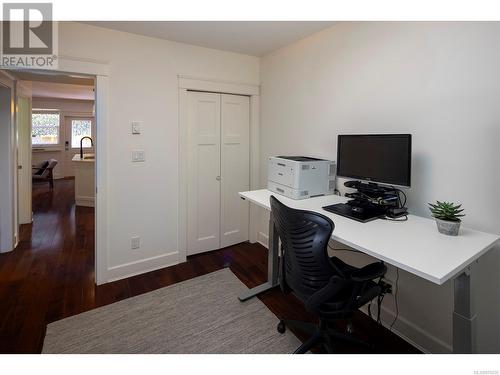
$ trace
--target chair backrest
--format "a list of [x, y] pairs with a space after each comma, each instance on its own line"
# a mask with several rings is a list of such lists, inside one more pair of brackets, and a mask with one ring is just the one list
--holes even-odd
[[33, 166], [33, 174], [41, 176], [46, 169], [49, 164], [49, 161], [43, 161]]
[[42, 177], [43, 178], [49, 178], [53, 170], [58, 163], [59, 162], [55, 159], [50, 159], [48, 160], [43, 162], [36, 166], [37, 167], [41, 168], [37, 170], [34, 174]]
[[55, 159], [50, 159], [48, 162], [48, 164], [47, 169], [49, 170], [53, 170], [53, 169], [58, 163], [59, 162]]
[[283, 204], [275, 197], [271, 196], [271, 207], [272, 217], [282, 245], [282, 265], [280, 277], [280, 283], [285, 283], [300, 299], [305, 300], [316, 291], [326, 285], [332, 276], [338, 274], [331, 264], [328, 254], [328, 243], [334, 228], [334, 223], [326, 216], [313, 212], [293, 209]]

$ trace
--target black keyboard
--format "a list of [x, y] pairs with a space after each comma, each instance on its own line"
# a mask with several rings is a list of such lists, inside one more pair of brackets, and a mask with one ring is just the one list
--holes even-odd
[[361, 222], [365, 223], [385, 216], [385, 210], [382, 208], [370, 206], [360, 207], [354, 206], [351, 204], [341, 203], [322, 207], [324, 210]]

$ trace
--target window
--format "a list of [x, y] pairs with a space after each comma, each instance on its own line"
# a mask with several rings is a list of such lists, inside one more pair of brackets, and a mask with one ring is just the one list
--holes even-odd
[[[92, 121], [88, 119], [75, 119], [71, 121], [71, 148], [80, 148], [80, 142], [81, 138], [86, 136], [91, 137], [92, 135]], [[83, 142], [83, 148], [88, 148], [92, 147], [89, 139], [85, 139]]]
[[38, 112], [33, 111], [32, 116], [32, 146], [53, 146], [59, 144], [60, 134], [60, 116], [59, 112], [38, 111]]

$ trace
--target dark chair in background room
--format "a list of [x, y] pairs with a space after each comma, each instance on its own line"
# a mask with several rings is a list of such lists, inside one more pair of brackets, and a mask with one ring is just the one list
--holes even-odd
[[334, 257], [330, 258], [328, 254], [328, 244], [335, 225], [327, 216], [312, 212], [293, 209], [283, 204], [273, 196], [271, 196], [272, 217], [281, 243], [280, 285], [283, 292], [291, 292], [304, 304], [306, 309], [320, 318], [318, 324], [284, 319], [278, 324], [278, 332], [284, 333], [287, 325], [310, 335], [309, 339], [296, 349], [295, 353], [304, 353], [320, 344], [327, 353], [334, 353], [334, 340], [343, 340], [368, 347], [371, 346], [354, 337], [350, 332], [342, 333], [335, 330], [333, 326], [334, 320], [346, 319], [350, 328], [350, 317], [361, 307], [383, 293], [382, 288], [376, 280], [380, 281], [388, 268], [381, 262], [372, 263], [362, 268], [353, 267]]
[[42, 182], [48, 182], [52, 190], [54, 186], [53, 177], [53, 170], [59, 161], [53, 159], [49, 159], [51, 160], [44, 161], [32, 167], [32, 179], [33, 183]]

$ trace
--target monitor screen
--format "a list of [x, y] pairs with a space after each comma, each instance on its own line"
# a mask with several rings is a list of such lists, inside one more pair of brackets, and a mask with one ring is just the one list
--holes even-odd
[[338, 135], [337, 163], [337, 176], [351, 178], [393, 185], [406, 186], [410, 187], [411, 179], [411, 134], [382, 134], [378, 135]]

